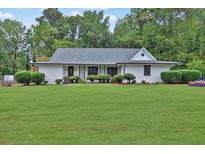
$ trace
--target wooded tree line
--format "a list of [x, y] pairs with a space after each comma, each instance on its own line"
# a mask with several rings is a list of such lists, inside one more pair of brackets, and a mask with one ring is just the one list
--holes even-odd
[[28, 29], [19, 21], [7, 19], [0, 22], [0, 73], [5, 74], [13, 74], [19, 70], [30, 70], [30, 61], [37, 61], [48, 60], [57, 48], [62, 48], [66, 47], [73, 48], [77, 47], [88, 48], [139, 48], [144, 47], [150, 51], [158, 60], [171, 60], [184, 62], [184, 68], [188, 67], [189, 68], [198, 69], [205, 72], [205, 9], [130, 9], [130, 13], [123, 18], [118, 20], [114, 30], [114, 32], [110, 32], [109, 16], [105, 16], [103, 11], [85, 11], [83, 15], [69, 16], [65, 15], [57, 9], [52, 8], [48, 9], [45, 9], [40, 17], [36, 18], [37, 24]]

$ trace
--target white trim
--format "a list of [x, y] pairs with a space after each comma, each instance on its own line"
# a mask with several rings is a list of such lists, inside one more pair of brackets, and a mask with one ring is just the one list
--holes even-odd
[[139, 50], [141, 51], [136, 52], [138, 53], [134, 55], [131, 59], [131, 60], [135, 60], [135, 59], [142, 51], [146, 53], [147, 53], [148, 56], [153, 60], [157, 61], [156, 58], [151, 55], [149, 51], [148, 51], [143, 47], [143, 48]]

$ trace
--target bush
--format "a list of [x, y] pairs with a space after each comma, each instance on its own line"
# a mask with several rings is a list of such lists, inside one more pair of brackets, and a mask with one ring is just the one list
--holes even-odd
[[69, 80], [63, 80], [63, 84], [68, 84], [72, 82]]
[[141, 83], [142, 84], [146, 84], [149, 83], [145, 80], [142, 80]]
[[108, 83], [111, 77], [110, 75], [102, 74], [96, 76], [96, 80], [100, 81], [98, 82], [103, 82], [103, 83], [107, 82]]
[[182, 75], [181, 79], [183, 83], [187, 83], [191, 81], [195, 81], [199, 80], [202, 74], [201, 71], [195, 70], [181, 70]]
[[96, 76], [94, 75], [90, 75], [87, 77], [87, 81], [88, 80], [92, 82], [96, 79]]
[[22, 72], [18, 72], [15, 74], [15, 78], [17, 82], [22, 84], [29, 85], [30, 81], [30, 72], [28, 71], [20, 71]]
[[123, 76], [124, 79], [128, 80], [129, 83], [130, 81], [136, 79], [135, 75], [134, 75], [130, 73], [125, 73]]
[[63, 77], [63, 80], [69, 80], [68, 77]]
[[45, 80], [44, 79], [43, 84], [48, 84], [48, 81]]
[[121, 75], [116, 75], [112, 78], [112, 82], [115, 83], [122, 83], [123, 79], [123, 76]]
[[4, 75], [0, 74], [0, 81], [3, 80], [3, 76]]
[[181, 71], [165, 71], [167, 72], [162, 72], [161, 75], [162, 82], [163, 81], [166, 83], [177, 83], [181, 82], [181, 79], [182, 75]]
[[78, 83], [78, 82], [80, 78], [79, 76], [71, 76], [67, 78], [73, 83], [76, 82], [74, 83]]
[[71, 83], [71, 80], [68, 79], [68, 77], [63, 77], [63, 84], [67, 84]]
[[80, 78], [78, 82], [81, 83], [86, 83], [86, 81], [81, 79]]
[[41, 84], [44, 80], [45, 78], [45, 74], [40, 72], [30, 72], [30, 82], [35, 83], [37, 85]]
[[64, 79], [56, 79], [55, 82], [56, 84], [60, 84], [63, 80]]

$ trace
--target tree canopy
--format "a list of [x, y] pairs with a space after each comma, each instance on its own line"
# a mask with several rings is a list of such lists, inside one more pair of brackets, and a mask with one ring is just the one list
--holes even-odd
[[40, 59], [49, 59], [57, 48], [63, 48], [67, 47], [72, 48], [78, 47], [91, 48], [139, 48], [144, 47], [150, 51], [158, 60], [167, 60], [180, 61], [184, 63], [184, 68], [198, 69], [204, 72], [205, 60], [205, 9], [134, 9], [130, 9], [130, 13], [117, 21], [113, 32], [109, 31], [110, 25], [109, 20], [109, 16], [105, 16], [104, 11], [85, 11], [82, 15], [70, 16], [64, 14], [56, 8], [48, 8], [43, 11], [40, 17], [36, 18], [37, 24], [33, 25], [28, 29], [19, 21], [8, 19], [0, 21], [0, 74], [12, 74], [19, 70], [30, 70], [30, 61], [37, 61]]

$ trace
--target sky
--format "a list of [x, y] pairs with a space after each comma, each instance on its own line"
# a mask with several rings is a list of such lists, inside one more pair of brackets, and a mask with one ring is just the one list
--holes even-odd
[[[4, 20], [4, 19], [8, 18], [20, 21], [27, 27], [29, 28], [32, 24], [36, 24], [35, 18], [41, 16], [42, 14], [43, 9], [37, 8], [33, 9], [25, 8], [19, 9], [21, 8], [15, 8], [17, 9], [12, 8], [6, 9], [8, 8], [0, 8], [0, 20]], [[98, 10], [96, 11], [104, 10], [105, 17], [106, 16], [110, 16], [110, 31], [113, 32], [115, 25], [117, 20], [123, 17], [130, 12], [130, 9], [124, 8], [110, 8], [92, 9], [72, 8], [60, 8], [59, 10], [65, 15], [71, 16], [75, 16], [77, 14], [83, 14], [84, 11], [89, 10]]]

